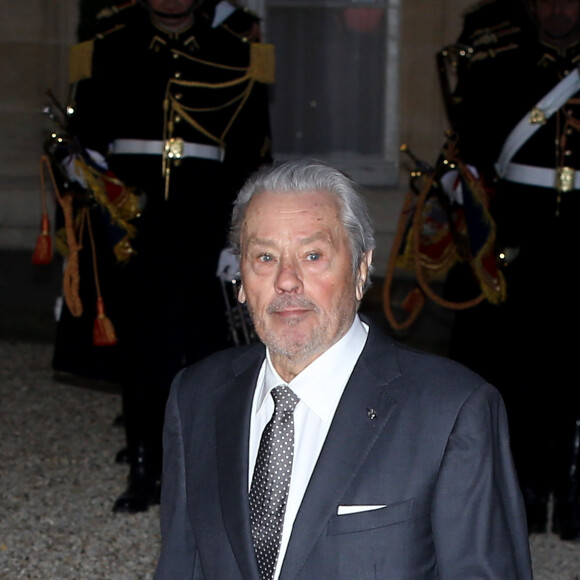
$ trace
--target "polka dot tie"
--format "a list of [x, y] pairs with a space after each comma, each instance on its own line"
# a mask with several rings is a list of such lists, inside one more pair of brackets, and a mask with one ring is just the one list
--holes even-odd
[[283, 385], [272, 389], [271, 394], [274, 400], [275, 409], [272, 417], [262, 434], [249, 495], [251, 528], [254, 547], [262, 580], [269, 580], [273, 578], [279, 551], [284, 517], [291, 475], [294, 447], [294, 411], [299, 399], [288, 386]]

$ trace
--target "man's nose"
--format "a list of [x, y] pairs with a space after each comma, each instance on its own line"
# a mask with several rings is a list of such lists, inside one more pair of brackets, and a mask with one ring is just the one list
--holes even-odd
[[286, 292], [301, 292], [303, 287], [301, 273], [298, 265], [294, 260], [287, 258], [282, 258], [279, 263], [275, 284], [276, 291], [281, 293]]

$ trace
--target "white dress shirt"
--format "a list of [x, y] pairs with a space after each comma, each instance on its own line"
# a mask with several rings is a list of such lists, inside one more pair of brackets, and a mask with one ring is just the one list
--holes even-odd
[[295, 434], [294, 457], [290, 486], [284, 521], [280, 550], [274, 578], [278, 578], [295, 519], [342, 394], [355, 365], [365, 345], [369, 327], [356, 316], [351, 328], [340, 340], [315, 360], [288, 384], [278, 374], [272, 364], [269, 349], [260, 372], [255, 390], [251, 417], [249, 451], [249, 472], [248, 491], [250, 485], [262, 432], [273, 414], [274, 406], [270, 391], [278, 385], [287, 384], [300, 399], [294, 413]]

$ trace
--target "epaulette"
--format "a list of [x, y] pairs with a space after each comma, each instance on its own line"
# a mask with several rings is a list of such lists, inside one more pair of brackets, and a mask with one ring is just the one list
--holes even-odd
[[479, 44], [489, 44], [495, 42], [495, 37], [513, 32], [519, 32], [519, 28], [527, 26], [530, 20], [522, 5], [521, 0], [483, 0], [463, 13], [463, 28], [457, 42], [473, 47]]
[[85, 79], [91, 78], [92, 74], [92, 62], [95, 40], [99, 40], [125, 27], [125, 19], [131, 17], [131, 11], [125, 12], [129, 8], [138, 7], [140, 8], [136, 0], [130, 0], [126, 3], [101, 10], [97, 17], [98, 26], [94, 38], [72, 45], [69, 50], [69, 82], [72, 84]]
[[113, 5], [102, 9], [96, 16], [97, 20], [101, 20], [109, 18], [116, 16], [120, 14], [125, 10], [137, 4], [137, 0], [130, 0], [123, 4], [117, 5]]
[[107, 30], [100, 31], [96, 33], [95, 38], [100, 40], [113, 33], [125, 28], [126, 25], [123, 23], [116, 23], [112, 27], [105, 29]]
[[[250, 43], [250, 61], [249, 76], [256, 81], [266, 84], [271, 84], [275, 82], [275, 50], [274, 45], [260, 42], [260, 36], [259, 27], [260, 19], [257, 14], [231, 0], [221, 0], [215, 3], [214, 7], [227, 5], [225, 13], [227, 17], [216, 26], [233, 35], [245, 43]], [[212, 27], [216, 25], [215, 16], [209, 16], [206, 12], [205, 16], [213, 20]]]
[[101, 10], [96, 17], [96, 31], [95, 36], [100, 38], [123, 27], [139, 18], [141, 13], [145, 11], [139, 3], [135, 0], [130, 0], [123, 4], [110, 6]]
[[250, 43], [250, 65], [249, 74], [252, 79], [265, 84], [271, 84], [275, 82], [275, 50], [274, 45], [263, 43]]
[[471, 36], [472, 41], [470, 44], [474, 47], [493, 44], [497, 44], [508, 36], [512, 36], [521, 33], [521, 28], [517, 26], [511, 26], [509, 22], [505, 22], [495, 27], [475, 31]]
[[94, 40], [88, 40], [71, 46], [69, 50], [69, 83], [73, 84], [84, 79], [90, 78], [92, 75], [92, 61], [94, 46]]
[[485, 60], [489, 58], [495, 58], [502, 54], [519, 48], [519, 44], [511, 43], [510, 44], [499, 47], [482, 50], [476, 52], [471, 56], [470, 61], [472, 63]]

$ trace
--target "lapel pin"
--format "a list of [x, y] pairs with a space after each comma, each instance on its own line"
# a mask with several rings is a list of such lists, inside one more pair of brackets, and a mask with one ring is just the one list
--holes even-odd
[[372, 408], [367, 408], [367, 413], [368, 417], [372, 420], [376, 418], [376, 413], [374, 409]]

